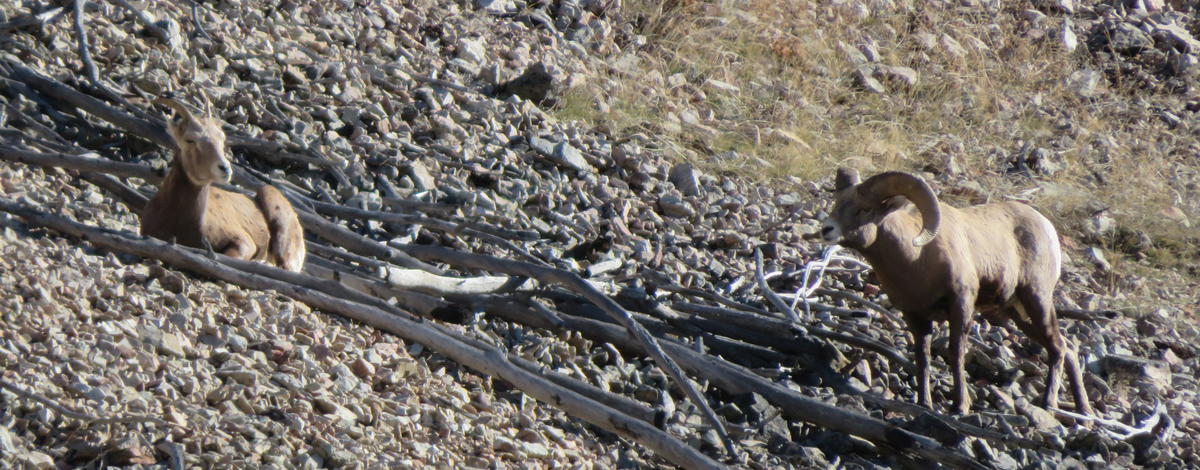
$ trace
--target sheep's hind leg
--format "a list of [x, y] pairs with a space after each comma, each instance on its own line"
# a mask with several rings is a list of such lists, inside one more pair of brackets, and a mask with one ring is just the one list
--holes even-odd
[[223, 252], [224, 255], [237, 259], [250, 260], [254, 257], [256, 250], [254, 245], [247, 236], [243, 236], [239, 237], [236, 237]]
[[297, 272], [301, 272], [306, 254], [306, 248], [303, 233], [303, 229], [292, 206], [278, 189], [270, 185], [263, 185], [259, 189], [255, 199], [256, 204], [265, 217], [270, 235], [269, 251], [271, 260], [278, 266], [284, 269]]
[[905, 313], [906, 323], [913, 337], [913, 349], [916, 357], [918, 393], [918, 404], [932, 410], [932, 404], [930, 388], [930, 337], [932, 333], [932, 322], [919, 315]]
[[1018, 290], [1020, 305], [1028, 316], [1029, 322], [1014, 322], [1026, 335], [1046, 348], [1048, 367], [1044, 404], [1049, 408], [1058, 406], [1058, 393], [1061, 386], [1061, 379], [1064, 363], [1066, 367], [1078, 411], [1085, 414], [1093, 414], [1083, 383], [1082, 373], [1075, 350], [1067, 345], [1061, 333], [1050, 295], [1040, 295], [1023, 288]]
[[966, 384], [965, 361], [968, 342], [966, 336], [973, 312], [974, 298], [960, 298], [951, 308], [948, 316], [949, 328], [950, 356], [951, 354], [950, 368], [953, 375], [954, 389], [954, 412], [965, 415], [970, 410], [971, 400]]

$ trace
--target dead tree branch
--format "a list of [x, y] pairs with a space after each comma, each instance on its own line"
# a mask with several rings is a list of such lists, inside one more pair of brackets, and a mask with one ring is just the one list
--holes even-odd
[[654, 338], [620, 305], [574, 273], [553, 268], [477, 254], [459, 252], [441, 247], [412, 245], [406, 245], [399, 248], [415, 257], [426, 260], [435, 260], [463, 268], [503, 273], [535, 279], [541, 282], [557, 284], [580, 295], [620, 323], [643, 346], [643, 350], [669, 375], [684, 392], [703, 412], [706, 418], [726, 443], [727, 452], [734, 457], [737, 453], [722, 423], [712, 410], [704, 396], [693, 386], [672, 358], [665, 353]]

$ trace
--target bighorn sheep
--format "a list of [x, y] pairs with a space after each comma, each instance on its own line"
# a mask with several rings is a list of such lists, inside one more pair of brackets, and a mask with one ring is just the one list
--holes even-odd
[[232, 175], [231, 165], [225, 154], [225, 134], [209, 109], [200, 117], [195, 116], [182, 104], [170, 98], [159, 98], [153, 101], [174, 111], [167, 129], [176, 145], [176, 155], [160, 189], [148, 203], [141, 215], [141, 234], [167, 240], [174, 240], [186, 246], [206, 247], [234, 258], [267, 261], [290, 271], [301, 271], [306, 254], [303, 229], [291, 205], [277, 188], [270, 185], [261, 185], [254, 201], [243, 195], [212, 187], [213, 182], [228, 183]]
[[1049, 368], [1044, 399], [1047, 407], [1057, 407], [1061, 371], [1065, 360], [1077, 409], [1082, 413], [1092, 414], [1075, 351], [1066, 344], [1060, 331], [1051, 296], [1060, 276], [1061, 254], [1057, 233], [1050, 221], [1034, 209], [1018, 202], [995, 203], [958, 209], [939, 202], [929, 186], [920, 178], [904, 172], [883, 172], [860, 183], [857, 171], [842, 169], [837, 170], [835, 204], [821, 231], [824, 239], [858, 251], [870, 262], [882, 287], [895, 307], [902, 311], [913, 338], [918, 368], [919, 404], [931, 408], [929, 366], [931, 323], [944, 320], [949, 321], [950, 363], [954, 379], [954, 411], [967, 413], [971, 405], [965, 382], [964, 360], [967, 346], [966, 335], [977, 308], [990, 320], [1011, 319], [1024, 333], [1047, 349]]

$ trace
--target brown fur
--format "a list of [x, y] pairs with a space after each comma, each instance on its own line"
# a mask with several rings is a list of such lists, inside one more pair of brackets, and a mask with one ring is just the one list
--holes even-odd
[[869, 262], [894, 306], [902, 311], [913, 337], [918, 366], [919, 402], [931, 408], [929, 384], [929, 344], [933, 321], [948, 321], [956, 412], [966, 413], [971, 405], [965, 383], [964, 360], [967, 346], [966, 335], [977, 309], [990, 316], [1011, 319], [1027, 335], [1047, 349], [1049, 370], [1044, 401], [1049, 408], [1057, 406], [1060, 375], [1065, 361], [1077, 407], [1083, 413], [1092, 414], [1076, 355], [1063, 339], [1052, 302], [1061, 267], [1061, 254], [1057, 235], [1048, 219], [1031, 207], [1014, 201], [958, 209], [937, 201], [924, 183], [915, 177], [936, 208], [928, 218], [934, 219], [932, 240], [923, 246], [913, 243], [929, 222], [908, 198], [886, 193], [866, 198], [871, 191], [859, 190], [873, 181], [858, 182], [857, 174], [839, 173], [835, 206], [823, 232], [825, 238], [860, 252]]
[[260, 187], [255, 199], [213, 187], [212, 182], [228, 182], [231, 167], [224, 153], [225, 136], [217, 121], [209, 115], [197, 119], [182, 105], [172, 100], [160, 99], [155, 101], [176, 111], [167, 128], [177, 145], [176, 156], [160, 189], [148, 203], [142, 214], [141, 234], [167, 240], [174, 240], [186, 246], [202, 248], [207, 244], [213, 250], [235, 258], [269, 262], [290, 271], [301, 271], [306, 253], [302, 227], [291, 205], [276, 187], [265, 185]]

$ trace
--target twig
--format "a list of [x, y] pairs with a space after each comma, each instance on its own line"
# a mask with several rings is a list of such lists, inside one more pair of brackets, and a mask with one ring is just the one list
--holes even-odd
[[1118, 312], [1111, 310], [1099, 310], [1093, 311], [1060, 306], [1056, 306], [1055, 309], [1059, 318], [1063, 318], [1084, 321], [1109, 322], [1121, 316]]
[[[765, 334], [780, 335], [793, 332], [795, 325], [786, 320], [755, 315], [722, 308], [679, 302], [673, 305], [680, 310], [697, 314], [720, 322], [727, 323], [754, 330]], [[915, 365], [900, 352], [876, 340], [859, 336], [843, 331], [839, 332], [827, 330], [817, 327], [809, 326], [795, 332], [799, 334], [809, 334], [813, 336], [840, 342], [853, 346], [875, 352], [899, 366], [911, 372], [915, 372]]]
[[55, 7], [36, 14], [24, 14], [4, 23], [0, 24], [0, 35], [5, 35], [15, 31], [35, 25], [42, 27], [60, 18], [65, 12], [64, 7]]
[[884, 317], [892, 322], [894, 326], [903, 326], [904, 324], [900, 318], [892, 312], [881, 305], [865, 298], [852, 293], [840, 290], [825, 288], [820, 288], [815, 293], [821, 295], [847, 300], [858, 303], [866, 307], [881, 313]]
[[103, 88], [99, 78], [98, 70], [92, 59], [88, 43], [88, 35], [86, 27], [84, 23], [84, 9], [86, 2], [85, 0], [75, 0], [73, 5], [75, 18], [74, 23], [77, 39], [78, 52], [81, 58], [85, 70], [85, 74], [91, 84], [98, 88]]
[[756, 248], [754, 253], [755, 259], [755, 277], [759, 287], [763, 294], [768, 300], [771, 303], [784, 314], [786, 319], [793, 323], [797, 323], [799, 319], [797, 313], [781, 298], [767, 284], [763, 270], [763, 260], [761, 250]]
[[211, 35], [206, 30], [200, 20], [198, 10], [199, 6], [199, 2], [195, 0], [188, 0], [191, 4], [191, 18], [196, 29], [198, 31], [207, 39], [213, 39]]
[[1115, 428], [1119, 431], [1105, 430], [1111, 436], [1120, 440], [1127, 440], [1133, 437], [1153, 433], [1163, 419], [1167, 420], [1161, 435], [1162, 440], [1170, 440], [1173, 435], [1175, 425], [1173, 420], [1165, 411], [1160, 400], [1156, 402], [1152, 414], [1142, 425], [1136, 427], [1124, 424], [1119, 421], [1075, 413], [1056, 408], [1049, 408], [1056, 414], [1078, 420], [1095, 422], [1101, 425]]
[[683, 295], [706, 299], [726, 306], [735, 309], [767, 316], [773, 316], [770, 312], [764, 309], [730, 299], [715, 293], [693, 288], [687, 288], [674, 283], [668, 279], [666, 275], [652, 270], [644, 270], [640, 275], [645, 279], [651, 282], [658, 288]]
[[126, 0], [111, 0], [132, 12], [137, 21], [152, 34], [173, 50], [180, 46], [177, 35], [174, 35], [161, 27], [155, 22], [144, 12], [133, 5]]
[[0, 379], [0, 387], [20, 397], [37, 402], [53, 410], [66, 417], [82, 421], [89, 425], [96, 425], [130, 423], [150, 423], [162, 426], [167, 426], [172, 424], [158, 418], [138, 415], [124, 416], [118, 416], [103, 418], [74, 411], [67, 408], [51, 399], [31, 391], [18, 387], [4, 379]]

